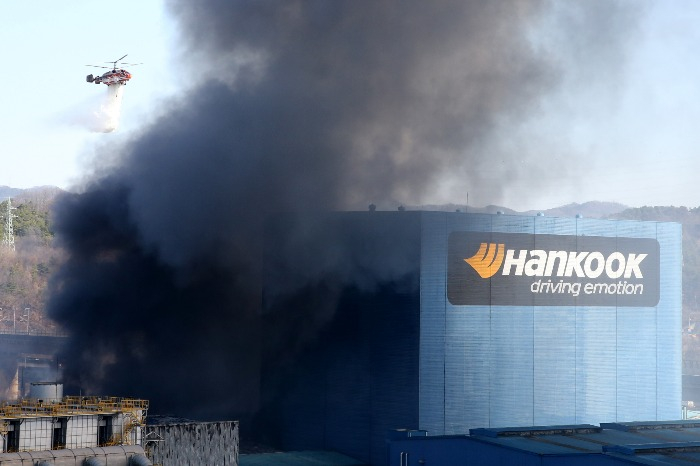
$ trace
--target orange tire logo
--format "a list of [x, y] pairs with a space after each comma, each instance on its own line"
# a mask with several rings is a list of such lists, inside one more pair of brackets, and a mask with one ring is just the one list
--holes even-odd
[[485, 279], [493, 276], [499, 269], [503, 263], [505, 248], [505, 244], [487, 243], [481, 243], [480, 248], [474, 256], [463, 260], [466, 262], [478, 273], [480, 277]]

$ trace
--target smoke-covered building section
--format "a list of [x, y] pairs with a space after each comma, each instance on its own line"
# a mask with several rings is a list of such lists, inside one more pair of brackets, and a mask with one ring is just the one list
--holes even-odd
[[6, 333], [0, 336], [0, 391], [3, 400], [16, 400], [29, 396], [32, 384], [45, 381], [56, 381], [61, 379], [62, 365], [59, 359], [58, 354], [67, 338], [62, 336], [37, 335]]
[[676, 419], [681, 418], [681, 230], [678, 224], [434, 212], [398, 212], [335, 213], [295, 218], [277, 218], [268, 231], [275, 242], [267, 244], [265, 259], [263, 328], [277, 330], [263, 342], [262, 397], [270, 439], [289, 449], [329, 449], [378, 465], [386, 464], [386, 432], [395, 428], [422, 429], [433, 435], [463, 434], [474, 428]]
[[419, 332], [420, 214], [405, 212], [400, 215], [375, 212], [369, 215], [365, 213], [345, 213], [277, 219], [268, 231], [275, 238], [286, 238], [266, 247], [263, 328], [276, 330], [263, 341], [262, 400], [269, 410], [263, 423], [266, 432], [278, 435], [270, 440], [289, 450], [323, 449], [339, 451], [359, 459], [382, 458], [385, 431], [401, 426], [418, 427]]

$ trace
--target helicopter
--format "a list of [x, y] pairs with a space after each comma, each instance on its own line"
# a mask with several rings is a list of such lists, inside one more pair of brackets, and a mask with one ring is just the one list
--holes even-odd
[[[131, 73], [123, 69], [116, 67], [117, 63], [121, 62], [128, 54], [114, 61], [109, 61], [104, 63], [112, 63], [111, 67], [96, 65], [85, 65], [89, 66], [108, 69], [110, 70], [99, 76], [93, 76], [93, 74], [88, 74], [85, 80], [89, 83], [93, 83], [98, 84], [102, 83], [108, 86], [119, 84], [125, 85], [132, 77]], [[139, 65], [142, 63], [122, 63], [120, 64], [134, 66]]]

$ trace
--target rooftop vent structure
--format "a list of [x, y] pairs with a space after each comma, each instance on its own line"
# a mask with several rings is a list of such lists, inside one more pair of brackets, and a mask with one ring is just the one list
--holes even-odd
[[527, 437], [547, 435], [566, 435], [596, 433], [601, 432], [602, 428], [589, 424], [582, 424], [578, 425], [564, 425], [554, 426], [510, 428], [482, 428], [470, 429], [470, 436], [494, 437]]
[[48, 403], [54, 403], [60, 401], [63, 397], [63, 385], [55, 382], [36, 382], [30, 384], [29, 397], [34, 399], [41, 400]]

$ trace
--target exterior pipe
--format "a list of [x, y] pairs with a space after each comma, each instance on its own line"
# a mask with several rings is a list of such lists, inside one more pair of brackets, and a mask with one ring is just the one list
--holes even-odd
[[104, 459], [95, 457], [90, 457], [92, 458], [86, 458], [84, 461], [84, 466], [106, 466], [106, 462]]
[[136, 454], [131, 457], [129, 462], [129, 466], [152, 466], [152, 462], [145, 456], [141, 454]]

